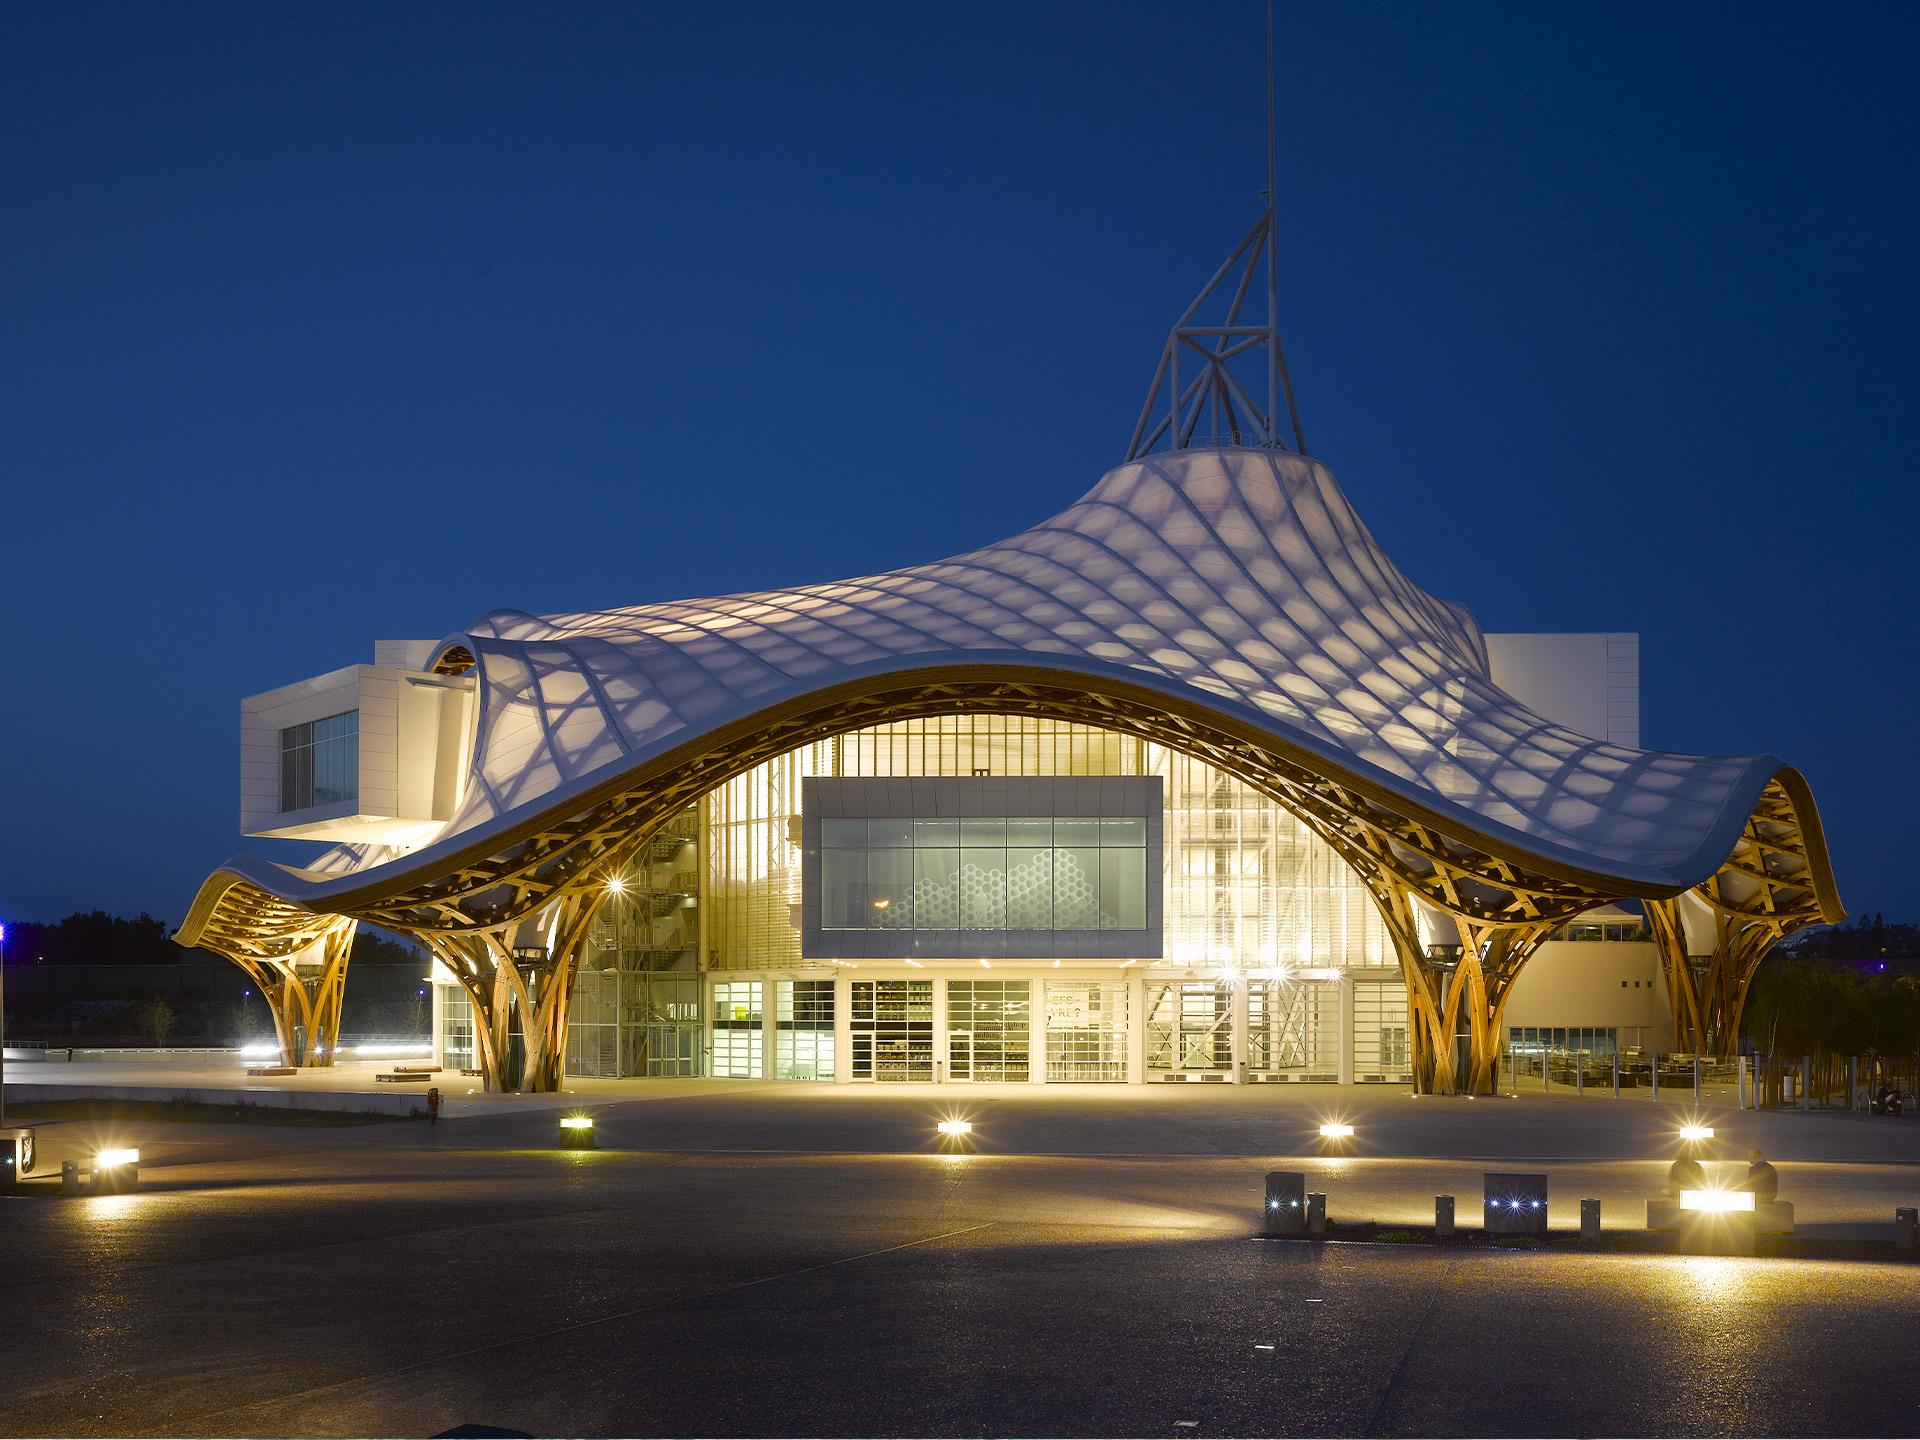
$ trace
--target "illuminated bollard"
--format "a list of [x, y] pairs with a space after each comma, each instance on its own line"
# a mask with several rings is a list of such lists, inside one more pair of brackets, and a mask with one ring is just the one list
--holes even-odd
[[1912, 1255], [1920, 1250], [1920, 1207], [1898, 1207], [1895, 1213], [1895, 1249], [1897, 1253]]
[[68, 1196], [77, 1195], [80, 1191], [79, 1168], [77, 1162], [70, 1160], [62, 1161], [60, 1184], [61, 1193]]
[[1307, 1195], [1307, 1225], [1308, 1233], [1311, 1237], [1322, 1238], [1326, 1235], [1326, 1197], [1324, 1193], [1314, 1192]]
[[597, 1149], [593, 1118], [583, 1115], [567, 1115], [560, 1120], [562, 1148], [580, 1150]]
[[1442, 1194], [1435, 1197], [1435, 1233], [1438, 1238], [1451, 1238], [1456, 1234], [1455, 1219], [1455, 1197], [1449, 1194]]
[[1306, 1232], [1306, 1217], [1305, 1175], [1300, 1172], [1269, 1172], [1266, 1177], [1266, 1189], [1262, 1234], [1267, 1236], [1298, 1237]]
[[1548, 1202], [1548, 1176], [1536, 1173], [1485, 1172], [1483, 1178], [1483, 1227], [1489, 1235], [1511, 1235], [1544, 1236], [1547, 1232]]
[[1586, 1198], [1581, 1201], [1580, 1220], [1580, 1234], [1583, 1241], [1596, 1241], [1600, 1238], [1601, 1224], [1601, 1202], [1596, 1198]]

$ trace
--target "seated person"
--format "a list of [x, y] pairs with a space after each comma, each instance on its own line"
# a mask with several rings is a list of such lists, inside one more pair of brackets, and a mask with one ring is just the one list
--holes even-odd
[[1676, 1196], [1686, 1190], [1700, 1190], [1706, 1188], [1706, 1177], [1701, 1161], [1691, 1157], [1682, 1157], [1672, 1163], [1667, 1176], [1667, 1193]]
[[1778, 1173], [1766, 1159], [1762, 1151], [1756, 1148], [1749, 1151], [1749, 1172], [1741, 1188], [1753, 1192], [1757, 1205], [1774, 1201], [1778, 1194]]

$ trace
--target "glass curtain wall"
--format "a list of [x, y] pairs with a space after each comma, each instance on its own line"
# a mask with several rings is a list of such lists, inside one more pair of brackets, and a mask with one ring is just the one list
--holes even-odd
[[763, 1078], [763, 1044], [762, 981], [756, 980], [718, 981], [713, 986], [713, 1025], [711, 1073], [716, 1078]]
[[667, 823], [621, 874], [622, 892], [607, 898], [592, 931], [570, 998], [567, 1071], [584, 1076], [691, 1076], [701, 1073], [700, 1058], [704, 1040], [698, 968], [699, 927], [699, 809], [691, 806]]
[[[1395, 961], [1373, 904], [1358, 879], [1334, 851], [1283, 808], [1211, 766], [1156, 745], [1094, 728], [1025, 717], [974, 715], [933, 718], [879, 726], [797, 748], [721, 786], [704, 800], [708, 862], [706, 909], [708, 963], [715, 968], [776, 968], [801, 964], [797, 913], [801, 900], [800, 781], [804, 776], [1015, 775], [1160, 775], [1165, 783], [1165, 953], [1169, 963], [1261, 969], [1394, 965]], [[953, 906], [957, 922], [966, 904], [964, 846], [955, 838], [951, 902], [937, 884], [929, 903]], [[893, 878], [918, 895], [918, 871]], [[1012, 870], [1012, 838], [1002, 852]]]
[[1289, 982], [1256, 979], [1249, 982], [1248, 1073], [1330, 1082], [1337, 1081], [1342, 1047], [1338, 982], [1311, 981]]
[[1160, 746], [1147, 746], [1148, 772], [1163, 777], [1168, 808], [1165, 830], [1165, 956], [1170, 964], [1280, 970], [1388, 965], [1395, 963], [1378, 912], [1362, 883], [1337, 853], [1288, 811], [1225, 772]]
[[1029, 981], [975, 980], [948, 981], [948, 1077], [955, 1081], [1025, 1081], [1029, 1078], [1030, 1020]]
[[1146, 1018], [1146, 1066], [1150, 1073], [1226, 1073], [1232, 1069], [1232, 988], [1228, 985], [1209, 981], [1150, 982], [1145, 986]]
[[1353, 1065], [1355, 1081], [1398, 1081], [1411, 1079], [1406, 990], [1404, 980], [1359, 980], [1354, 983]]
[[776, 1009], [775, 1078], [791, 1080], [833, 1080], [835, 1076], [834, 1013], [834, 986], [831, 980], [780, 980], [775, 983]]
[[1127, 1078], [1128, 990], [1123, 982], [1045, 982], [1046, 1079], [1050, 1082], [1123, 1082]]
[[[874, 727], [802, 746], [718, 787], [703, 802], [708, 847], [707, 958], [714, 969], [801, 966], [798, 909], [802, 899], [800, 835], [801, 779], [808, 776], [853, 777], [924, 775], [1141, 775], [1143, 743], [1108, 731], [1025, 717], [974, 715], [930, 718]], [[894, 877], [910, 890], [916, 882], [911, 872]]]
[[929, 980], [854, 980], [850, 986], [850, 1075], [853, 1080], [894, 1081], [931, 1081], [934, 1077], [933, 981]]
[[473, 1008], [469, 996], [457, 986], [434, 986], [442, 1008], [442, 1050], [439, 1063], [449, 1069], [465, 1069], [477, 1067]]

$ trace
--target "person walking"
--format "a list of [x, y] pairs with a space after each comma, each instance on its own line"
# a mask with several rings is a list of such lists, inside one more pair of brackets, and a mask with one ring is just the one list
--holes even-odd
[[426, 1099], [427, 1105], [427, 1110], [430, 1126], [436, 1126], [441, 1102], [438, 1086], [429, 1088]]

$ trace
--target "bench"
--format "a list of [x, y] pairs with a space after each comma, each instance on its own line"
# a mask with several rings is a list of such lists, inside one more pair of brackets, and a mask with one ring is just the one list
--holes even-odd
[[421, 1072], [396, 1071], [389, 1073], [380, 1073], [374, 1077], [376, 1082], [389, 1083], [422, 1082], [430, 1078], [428, 1073]]
[[247, 1067], [246, 1074], [251, 1077], [285, 1076], [298, 1074], [296, 1067], [285, 1065], [259, 1065]]
[[441, 1067], [434, 1065], [426, 1065], [424, 1066], [394, 1066], [394, 1074], [439, 1074]]
[[484, 1070], [479, 1067], [463, 1067], [460, 1072], [463, 1076], [480, 1077], [484, 1077]]
[[[1795, 1228], [1794, 1206], [1791, 1202], [1776, 1199], [1771, 1201], [1756, 1201], [1752, 1214], [1754, 1233], [1764, 1235], [1792, 1235]], [[1686, 1223], [1686, 1218], [1699, 1212], [1682, 1211], [1678, 1198], [1651, 1198], [1646, 1202], [1647, 1214], [1646, 1228], [1651, 1231], [1680, 1231]]]

